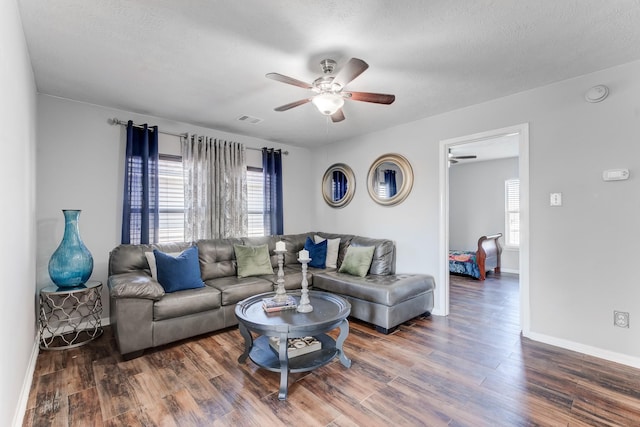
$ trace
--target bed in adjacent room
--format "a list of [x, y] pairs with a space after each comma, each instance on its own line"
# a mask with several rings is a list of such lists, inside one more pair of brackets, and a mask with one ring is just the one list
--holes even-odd
[[449, 250], [449, 269], [451, 273], [465, 275], [473, 277], [479, 280], [485, 280], [487, 272], [492, 270], [496, 273], [500, 273], [500, 261], [502, 249], [498, 240], [502, 236], [501, 232], [493, 235], [481, 236], [478, 240], [477, 251], [453, 250]]

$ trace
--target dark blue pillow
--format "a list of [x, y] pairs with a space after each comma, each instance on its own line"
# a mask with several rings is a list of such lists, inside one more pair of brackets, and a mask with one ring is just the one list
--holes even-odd
[[310, 237], [307, 237], [304, 247], [304, 249], [308, 251], [311, 261], [308, 265], [311, 267], [324, 269], [326, 267], [327, 245], [327, 239], [321, 242], [316, 244]]
[[169, 293], [188, 289], [201, 288], [205, 286], [201, 278], [197, 246], [192, 246], [184, 251], [177, 257], [172, 256], [155, 249], [153, 251], [156, 260], [158, 281], [164, 289], [166, 293]]

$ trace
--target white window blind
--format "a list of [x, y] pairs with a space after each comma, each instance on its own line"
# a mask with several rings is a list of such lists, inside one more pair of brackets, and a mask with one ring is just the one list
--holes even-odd
[[[159, 160], [159, 231], [158, 242], [163, 243], [184, 241], [184, 177], [181, 157], [161, 154]], [[248, 236], [262, 236], [269, 235], [269, 230], [265, 230], [264, 219], [264, 188], [262, 168], [248, 167], [247, 172], [248, 214]]]
[[158, 243], [177, 242], [184, 241], [184, 180], [182, 160], [180, 156], [175, 156], [160, 154], [158, 166], [159, 190], [159, 232]]
[[519, 179], [510, 179], [505, 181], [505, 229], [506, 233], [505, 242], [507, 246], [519, 247], [520, 239], [520, 204]]
[[261, 168], [247, 167], [247, 187], [248, 209], [248, 236], [265, 236], [270, 235], [270, 230], [265, 229], [264, 218], [265, 214], [264, 209], [264, 187], [263, 172]]

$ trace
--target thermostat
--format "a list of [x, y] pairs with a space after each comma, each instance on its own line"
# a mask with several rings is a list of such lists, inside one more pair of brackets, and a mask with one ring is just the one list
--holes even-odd
[[628, 169], [610, 169], [612, 170], [608, 170], [604, 171], [602, 176], [604, 181], [610, 181], [625, 180], [629, 178], [630, 174]]

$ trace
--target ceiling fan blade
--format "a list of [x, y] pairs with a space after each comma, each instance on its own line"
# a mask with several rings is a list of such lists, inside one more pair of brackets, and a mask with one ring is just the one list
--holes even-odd
[[458, 161], [453, 159], [449, 159], [449, 164], [454, 164], [458, 163]]
[[285, 111], [290, 109], [307, 103], [311, 101], [311, 98], [306, 98], [308, 99], [304, 99], [289, 103], [276, 108], [273, 110], [280, 112]]
[[284, 83], [289, 84], [307, 89], [312, 89], [311, 85], [302, 81], [277, 73], [269, 73], [265, 75], [267, 78], [275, 80]]
[[351, 58], [348, 63], [343, 66], [334, 79], [332, 83], [336, 83], [340, 85], [344, 88], [347, 84], [353, 80], [361, 74], [368, 68], [368, 64], [362, 60], [357, 58]]
[[478, 157], [475, 155], [464, 155], [462, 156], [453, 156], [450, 158], [455, 159], [474, 159]]
[[342, 109], [338, 109], [332, 116], [331, 114], [331, 118], [332, 122], [336, 123], [345, 120], [345, 117]]
[[392, 104], [395, 100], [395, 95], [374, 93], [362, 92], [343, 92], [349, 95], [350, 99], [357, 101], [376, 103], [383, 104]]

